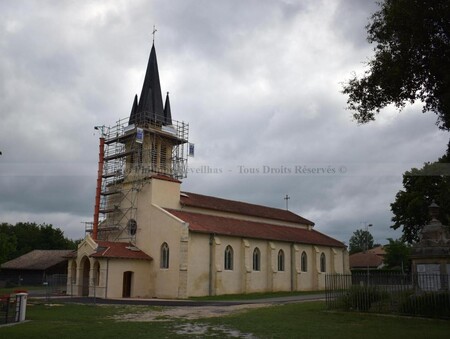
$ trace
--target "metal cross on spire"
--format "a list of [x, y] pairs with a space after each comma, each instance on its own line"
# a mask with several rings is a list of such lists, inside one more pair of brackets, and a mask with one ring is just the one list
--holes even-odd
[[153, 25], [153, 29], [152, 33], [153, 37], [153, 43], [154, 45], [155, 37], [155, 33], [157, 32], [157, 28], [156, 30], [155, 25]]
[[284, 199], [286, 202], [286, 210], [288, 210], [288, 202], [290, 198], [287, 193], [285, 197], [284, 198]]

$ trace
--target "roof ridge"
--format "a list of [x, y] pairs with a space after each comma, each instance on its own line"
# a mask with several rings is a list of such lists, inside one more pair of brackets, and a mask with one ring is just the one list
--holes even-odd
[[344, 243], [336, 239], [326, 235], [313, 229], [282, 225], [266, 222], [261, 222], [250, 220], [237, 219], [226, 216], [220, 216], [188, 211], [165, 208], [165, 210], [188, 223], [190, 231], [194, 232], [219, 234], [243, 237], [255, 238], [288, 242], [295, 242], [308, 244], [332, 246], [337, 247], [346, 247]]
[[[187, 206], [198, 207], [209, 209], [241, 214], [252, 216], [267, 218], [269, 219], [286, 221], [298, 223], [302, 223], [314, 226], [314, 222], [311, 221], [291, 211], [282, 209], [280, 208], [251, 203], [237, 200], [228, 199], [207, 195], [190, 192], [181, 191], [182, 194], [180, 198], [180, 203]], [[196, 203], [187, 203], [186, 199], [191, 199], [190, 194], [193, 198], [197, 197], [211, 199], [221, 202], [230, 203], [235, 206], [230, 206], [230, 205], [219, 207], [206, 204]], [[251, 207], [259, 209], [259, 213], [255, 212], [253, 214], [250, 210], [235, 208], [240, 206], [241, 207]], [[264, 214], [264, 211], [269, 212], [269, 211], [278, 213], [279, 215]], [[264, 215], [259, 214], [263, 212]]]

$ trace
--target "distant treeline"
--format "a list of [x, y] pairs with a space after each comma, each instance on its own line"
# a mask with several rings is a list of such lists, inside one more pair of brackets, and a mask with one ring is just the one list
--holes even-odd
[[20, 222], [13, 225], [5, 223], [0, 223], [0, 263], [3, 263], [36, 249], [44, 250], [59, 249], [75, 249], [80, 240], [74, 241], [65, 237], [63, 233], [59, 228], [55, 228], [50, 224], [24, 223]]

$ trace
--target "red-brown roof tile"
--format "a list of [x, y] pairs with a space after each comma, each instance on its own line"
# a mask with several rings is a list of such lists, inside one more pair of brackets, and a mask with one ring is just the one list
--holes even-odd
[[276, 208], [225, 199], [188, 192], [182, 192], [180, 199], [181, 204], [187, 206], [208, 209], [218, 211], [233, 213], [270, 219], [291, 222], [309, 225], [315, 225], [312, 221], [306, 219], [290, 211]]
[[379, 256], [383, 256], [386, 255], [386, 251], [384, 250], [383, 246], [378, 246], [368, 250], [367, 252], [375, 254]]
[[98, 247], [96, 253], [92, 254], [91, 257], [98, 258], [110, 258], [127, 259], [131, 259], [152, 260], [152, 258], [142, 251], [130, 243], [118, 242], [97, 241]]
[[338, 247], [346, 247], [343, 243], [339, 241], [314, 230], [309, 230], [302, 228], [275, 225], [271, 224], [243, 220], [232, 218], [215, 216], [176, 210], [165, 209], [170, 213], [189, 224], [189, 230], [193, 232], [206, 233], [212, 233], [220, 235], [225, 235], [260, 239], [281, 241], [308, 244]]
[[357, 253], [356, 253], [349, 256], [349, 262], [350, 268], [363, 268], [367, 267], [372, 268], [378, 268], [383, 262], [383, 258], [380, 256], [373, 253], [367, 252], [368, 253], [361, 252]]

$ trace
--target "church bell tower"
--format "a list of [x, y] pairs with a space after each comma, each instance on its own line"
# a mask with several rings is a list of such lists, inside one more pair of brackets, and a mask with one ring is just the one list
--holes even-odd
[[168, 91], [165, 100], [165, 104], [163, 104], [155, 46], [153, 43], [148, 63], [141, 94], [139, 98], [135, 95], [131, 111], [126, 130], [130, 130], [136, 133], [136, 138], [129, 140], [126, 144], [126, 148], [130, 153], [127, 159], [126, 172], [132, 172], [139, 177], [142, 174], [160, 174], [179, 179], [185, 177], [185, 161], [181, 160], [179, 149], [182, 145], [187, 143], [187, 125], [172, 120], [169, 96]]
[[153, 42], [148, 62], [140, 97], [135, 95], [129, 117], [117, 121], [116, 125], [110, 127], [100, 126], [101, 130], [99, 160], [99, 172], [93, 225], [91, 231], [94, 239], [111, 240], [109, 241], [126, 240], [133, 241], [136, 233], [136, 220], [137, 196], [144, 186], [150, 183], [152, 177], [166, 178], [171, 181], [186, 178], [187, 168], [188, 140], [189, 124], [172, 119], [169, 95], [168, 91], [164, 103], [161, 90], [155, 46]]

